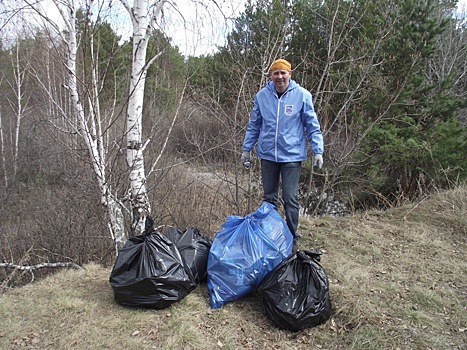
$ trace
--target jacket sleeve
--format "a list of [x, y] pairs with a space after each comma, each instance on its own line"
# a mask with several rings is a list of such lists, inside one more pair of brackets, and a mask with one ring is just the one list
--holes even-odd
[[252, 110], [246, 132], [242, 148], [245, 151], [251, 151], [258, 140], [261, 127], [262, 123], [262, 117], [259, 106], [257, 96], [255, 96], [254, 102], [254, 106]]
[[304, 100], [302, 120], [306, 129], [306, 133], [310, 143], [312, 150], [314, 154], [323, 154], [324, 152], [323, 137], [321, 131], [320, 124], [316, 113], [314, 107], [311, 94], [307, 90], [304, 96]]

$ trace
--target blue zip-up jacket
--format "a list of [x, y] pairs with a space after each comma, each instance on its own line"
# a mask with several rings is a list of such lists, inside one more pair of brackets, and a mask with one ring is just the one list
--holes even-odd
[[261, 159], [277, 162], [290, 162], [303, 161], [307, 159], [307, 151], [306, 144], [308, 139], [314, 154], [324, 154], [323, 139], [318, 119], [313, 105], [311, 93], [290, 78], [288, 88], [279, 99], [272, 80], [256, 94], [252, 111], [242, 147], [244, 151], [251, 151], [257, 142], [256, 155]]

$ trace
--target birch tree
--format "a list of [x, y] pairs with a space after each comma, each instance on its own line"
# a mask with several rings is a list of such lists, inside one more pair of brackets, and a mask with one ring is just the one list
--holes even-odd
[[[78, 45], [77, 41], [76, 14], [76, 5], [74, 0], [69, 0], [68, 2], [58, 1], [53, 1], [59, 11], [66, 30], [59, 32], [63, 41], [67, 47], [66, 68], [68, 73], [67, 82], [67, 86], [72, 102], [73, 110], [76, 120], [76, 127], [83, 139], [89, 153], [91, 161], [101, 193], [102, 202], [108, 209], [110, 231], [115, 243], [117, 249], [123, 246], [126, 237], [122, 207], [118, 199], [114, 194], [106, 172], [106, 153], [104, 135], [102, 131], [102, 120], [99, 108], [93, 109], [89, 109], [89, 115], [85, 115], [85, 110], [78, 89], [76, 61]], [[96, 75], [92, 73], [92, 87], [97, 86]], [[100, 101], [95, 101], [97, 106]], [[92, 69], [97, 69], [95, 65]], [[29, 6], [33, 6], [30, 2]]]
[[5, 142], [3, 130], [2, 119], [2, 111], [0, 108], [0, 152], [2, 163], [3, 178], [4, 182], [4, 186], [7, 187], [8, 185], [8, 175], [6, 162], [5, 149]]
[[[0, 140], [4, 177], [4, 183], [6, 187], [15, 180], [18, 170], [18, 164], [20, 140], [20, 134], [21, 124], [27, 110], [28, 99], [25, 95], [24, 89], [25, 79], [29, 64], [27, 59], [24, 60], [24, 66], [22, 66], [23, 62], [20, 59], [20, 52], [21, 42], [20, 35], [18, 35], [15, 46], [11, 50], [12, 79], [4, 79], [8, 92], [3, 91], [2, 95], [9, 107], [10, 113], [12, 117], [11, 128], [5, 128], [2, 124], [2, 118], [0, 115]], [[8, 153], [11, 160], [12, 167], [7, 167], [6, 144], [4, 130], [8, 137], [10, 144]]]
[[164, 0], [159, 1], [135, 0], [132, 8], [127, 0], [120, 0], [130, 16], [133, 28], [133, 40], [132, 63], [128, 104], [127, 119], [127, 129], [126, 133], [127, 141], [127, 162], [130, 169], [129, 182], [130, 180], [130, 191], [129, 195], [132, 211], [132, 223], [135, 234], [141, 233], [144, 229], [145, 219], [151, 212], [150, 204], [148, 199], [146, 181], [146, 175], [144, 163], [144, 146], [142, 140], [142, 120], [144, 97], [144, 90], [147, 73], [149, 67], [159, 55], [155, 56], [146, 62], [146, 56], [149, 37], [166, 1]]
[[[67, 73], [65, 86], [71, 99], [73, 116], [68, 115], [58, 102], [53, 102], [61, 110], [69, 128], [79, 133], [86, 147], [101, 194], [102, 204], [107, 208], [109, 219], [109, 229], [117, 250], [121, 248], [130, 234], [139, 235], [144, 229], [145, 219], [151, 214], [151, 208], [148, 198], [144, 160], [144, 150], [149, 140], [143, 144], [142, 129], [142, 117], [144, 98], [144, 89], [147, 70], [159, 55], [146, 61], [146, 55], [149, 37], [154, 29], [165, 1], [143, 0], [135, 0], [132, 4], [126, 0], [120, 1], [130, 17], [133, 29], [133, 48], [126, 120], [126, 159], [129, 170], [129, 193], [120, 199], [112, 183], [112, 178], [108, 168], [109, 163], [107, 147], [109, 143], [106, 121], [112, 119], [103, 116], [99, 98], [100, 87], [97, 57], [92, 44], [93, 36], [92, 31], [88, 32], [90, 43], [90, 84], [84, 89], [80, 89], [79, 84], [77, 65], [79, 38], [77, 23], [77, 9], [84, 5], [87, 23], [92, 22], [91, 7], [94, 1], [51, 0], [60, 15], [60, 21], [54, 21], [46, 15], [40, 3], [27, 0], [23, 2], [44, 20], [59, 36], [66, 49], [65, 65]], [[130, 215], [132, 232], [125, 232], [125, 211]], [[49, 92], [49, 96], [53, 98], [47, 83], [38, 79], [44, 90]], [[101, 9], [107, 2], [100, 1], [95, 8]], [[128, 200], [129, 206], [125, 206], [124, 200]]]
[[13, 178], [15, 178], [17, 173], [18, 165], [19, 143], [19, 136], [21, 125], [21, 121], [27, 107], [27, 100], [25, 104], [22, 88], [24, 80], [24, 77], [26, 70], [20, 67], [19, 52], [19, 43], [15, 49], [14, 73], [15, 79], [16, 113], [16, 117], [14, 143], [13, 168]]
[[[65, 87], [71, 103], [67, 104], [57, 100], [44, 75], [37, 75], [37, 82], [47, 94], [48, 99], [54, 106], [53, 110], [61, 114], [60, 123], [56, 123], [57, 129], [62, 129], [67, 133], [80, 136], [78, 147], [84, 145], [92, 166], [102, 199], [102, 203], [108, 210], [110, 232], [117, 250], [123, 245], [129, 235], [140, 235], [145, 228], [146, 218], [151, 215], [152, 210], [149, 197], [147, 178], [153, 179], [153, 174], [158, 173], [157, 165], [161, 154], [167, 151], [168, 138], [175, 124], [182, 102], [181, 97], [177, 102], [178, 106], [174, 110], [171, 123], [164, 124], [169, 130], [157, 133], [164, 134], [158, 143], [161, 147], [153, 147], [152, 135], [156, 135], [153, 125], [143, 135], [143, 125], [148, 125], [148, 121], [143, 122], [145, 86], [148, 70], [165, 52], [154, 52], [152, 56], [148, 56], [148, 42], [156, 31], [166, 33], [166, 24], [181, 23], [176, 29], [182, 32], [186, 24], [185, 19], [177, 6], [177, 2], [150, 0], [119, 0], [114, 2], [83, 0], [49, 0], [58, 11], [60, 18], [57, 20], [41, 7], [46, 1], [23, 0], [22, 4], [31, 9], [43, 19], [42, 28], [52, 28], [51, 37], [57, 51], [63, 47], [65, 52], [63, 65], [66, 69], [66, 84], [55, 85], [56, 90]], [[122, 9], [126, 19], [119, 24], [125, 27], [131, 22], [129, 33], [132, 43], [131, 70], [128, 75], [128, 93], [124, 96], [114, 96], [115, 105], [126, 111], [121, 114], [102, 102], [103, 83], [99, 70], [98, 57], [99, 53], [92, 50], [94, 45], [90, 44], [85, 59], [80, 56], [84, 41], [90, 43], [94, 37], [91, 29], [83, 33], [82, 26], [91, 26], [103, 10], [109, 13], [116, 7], [119, 17]], [[122, 178], [122, 173], [114, 170], [114, 163], [119, 161], [117, 154], [125, 156], [125, 167], [126, 175], [126, 186], [117, 181]], [[167, 19], [169, 12], [183, 21], [171, 22], [173, 18]], [[154, 162], [147, 161], [155, 149], [159, 154], [153, 157]], [[118, 130], [120, 138], [115, 135], [115, 129], [123, 126], [125, 130]], [[176, 95], [183, 95], [184, 87]], [[166, 6], [165, 17], [162, 10]], [[206, 14], [201, 14], [202, 18], [211, 14]], [[114, 135], [108, 132], [113, 128]], [[104, 94], [111, 95], [107, 89]], [[66, 109], [71, 106], [71, 112]], [[83, 12], [85, 18], [80, 17]]]

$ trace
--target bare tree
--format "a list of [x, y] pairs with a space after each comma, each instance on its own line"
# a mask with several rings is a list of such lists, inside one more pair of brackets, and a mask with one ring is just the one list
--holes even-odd
[[25, 67], [21, 67], [19, 54], [20, 50], [20, 41], [17, 41], [17, 44], [14, 49], [14, 60], [12, 63], [14, 70], [15, 85], [11, 87], [14, 92], [15, 100], [11, 102], [11, 106], [14, 111], [15, 109], [15, 124], [13, 142], [13, 170], [12, 179], [14, 180], [16, 177], [18, 166], [19, 145], [21, 122], [26, 112], [28, 102], [24, 95], [23, 86], [25, 78], [25, 75], [28, 69], [28, 62], [25, 63]]
[[12, 120], [11, 127], [8, 132], [10, 143], [10, 157], [12, 166], [7, 168], [11, 169], [7, 172], [6, 159], [6, 146], [4, 136], [4, 131], [0, 119], [0, 140], [2, 147], [2, 156], [3, 162], [5, 187], [8, 187], [8, 184], [14, 181], [17, 175], [18, 169], [18, 164], [20, 141], [20, 135], [21, 123], [27, 112], [28, 98], [24, 90], [26, 75], [29, 68], [29, 64], [27, 59], [23, 60], [20, 59], [21, 43], [21, 36], [19, 33], [16, 38], [16, 44], [12, 49], [11, 58], [12, 76], [11, 80], [7, 78], [3, 79], [8, 87], [8, 92], [3, 91], [2, 95], [7, 103], [11, 112]]
[[127, 141], [127, 162], [130, 169], [130, 200], [133, 217], [132, 223], [134, 231], [137, 234], [144, 231], [145, 219], [151, 212], [150, 204], [148, 199], [146, 183], [146, 174], [144, 164], [144, 146], [142, 140], [142, 121], [144, 98], [144, 89], [148, 69], [158, 56], [157, 55], [146, 62], [146, 55], [149, 37], [166, 1], [157, 1], [135, 0], [131, 8], [127, 0], [120, 0], [126, 9], [131, 19], [133, 27], [133, 46], [132, 65], [130, 83], [130, 90], [127, 115], [127, 129], [126, 133]]
[[[467, 55], [467, 8], [460, 8], [455, 18], [450, 21], [447, 29], [442, 36], [437, 38], [437, 49], [433, 58], [428, 62], [427, 73], [427, 80], [434, 84], [443, 85], [439, 83], [449, 79], [453, 81], [452, 87], [449, 93], [463, 100], [467, 99], [467, 61], [465, 58]], [[467, 107], [459, 112], [458, 118], [462, 125], [467, 125]], [[446, 17], [446, 13], [440, 13], [439, 17]]]
[[[58, 129], [66, 132], [71, 140], [73, 135], [80, 135], [80, 142], [84, 144], [100, 191], [102, 204], [107, 208], [110, 232], [118, 252], [129, 236], [141, 234], [145, 228], [145, 220], [152, 213], [148, 193], [147, 176], [154, 170], [159, 157], [155, 161], [149, 172], [145, 169], [145, 151], [152, 140], [143, 138], [143, 117], [145, 86], [148, 70], [163, 52], [158, 52], [152, 57], [147, 58], [148, 43], [155, 30], [161, 27], [162, 10], [168, 1], [144, 0], [119, 0], [131, 20], [132, 52], [128, 92], [120, 107], [126, 109], [126, 118], [120, 122], [119, 113], [115, 113], [116, 99], [113, 107], [105, 107], [101, 98], [103, 89], [102, 74], [99, 70], [98, 54], [93, 43], [94, 33], [91, 27], [94, 18], [99, 15], [92, 11], [102, 11], [108, 4], [104, 1], [98, 1], [56, 0], [51, 0], [60, 15], [59, 20], [48, 17], [38, 1], [23, 0], [25, 5], [43, 20], [43, 28], [48, 28], [58, 56], [63, 55], [63, 65], [66, 71], [65, 81], [62, 85], [70, 96], [68, 101], [56, 92], [58, 85], [50, 83], [53, 79], [53, 71], [47, 67], [47, 79], [44, 79], [44, 72], [34, 72], [37, 83], [46, 94], [49, 102], [49, 115], [57, 115], [61, 117], [50, 121]], [[112, 173], [115, 159], [110, 154], [111, 150], [117, 153], [124, 153], [127, 167], [127, 187], [116, 184], [121, 174]], [[80, 51], [83, 41], [87, 41], [86, 64], [80, 67]], [[84, 31], [77, 17], [79, 5], [85, 16], [84, 26], [88, 26]], [[126, 221], [128, 217], [131, 224], [131, 232], [127, 231]], [[179, 109], [178, 107], [171, 124], [173, 128]], [[160, 151], [164, 151], [167, 137]], [[116, 132], [118, 128], [122, 131], [118, 136]], [[175, 4], [171, 3], [172, 8], [176, 8]]]
[[[78, 77], [77, 61], [79, 44], [78, 38], [77, 15], [78, 5], [84, 4], [74, 0], [61, 1], [57, 0], [52, 1], [59, 13], [61, 23], [48, 17], [39, 3], [26, 0], [24, 3], [44, 20], [59, 36], [66, 50], [64, 65], [67, 73], [65, 86], [70, 96], [72, 109], [70, 115], [62, 104], [56, 100], [50, 85], [38, 77], [38, 82], [67, 122], [66, 126], [70, 132], [77, 132], [86, 146], [101, 194], [102, 204], [107, 207], [109, 219], [109, 228], [117, 250], [122, 247], [129, 235], [125, 230], [124, 210], [128, 210], [132, 218], [133, 233], [137, 234], [143, 231], [145, 218], [151, 213], [147, 193], [143, 151], [145, 146], [142, 141], [142, 119], [144, 87], [147, 70], [156, 57], [146, 62], [146, 51], [149, 37], [165, 2], [142, 0], [135, 0], [132, 7], [127, 1], [121, 0], [131, 18], [133, 26], [133, 47], [132, 66], [126, 123], [127, 155], [127, 163], [129, 167], [129, 194], [130, 210], [125, 207], [122, 200], [112, 185], [112, 179], [108, 171], [108, 129], [105, 125], [105, 119], [100, 108], [98, 72], [97, 56], [93, 49], [93, 31], [88, 32], [90, 43], [90, 83], [86, 89], [79, 88], [81, 81]], [[91, 16], [92, 1], [86, 1], [87, 16]], [[104, 5], [103, 1], [98, 8]]]

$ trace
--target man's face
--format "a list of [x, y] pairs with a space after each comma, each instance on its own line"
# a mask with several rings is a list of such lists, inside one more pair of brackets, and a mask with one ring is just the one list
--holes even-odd
[[271, 79], [273, 82], [275, 86], [277, 92], [283, 92], [287, 89], [291, 75], [290, 71], [280, 69], [280, 70], [273, 71], [271, 74]]

